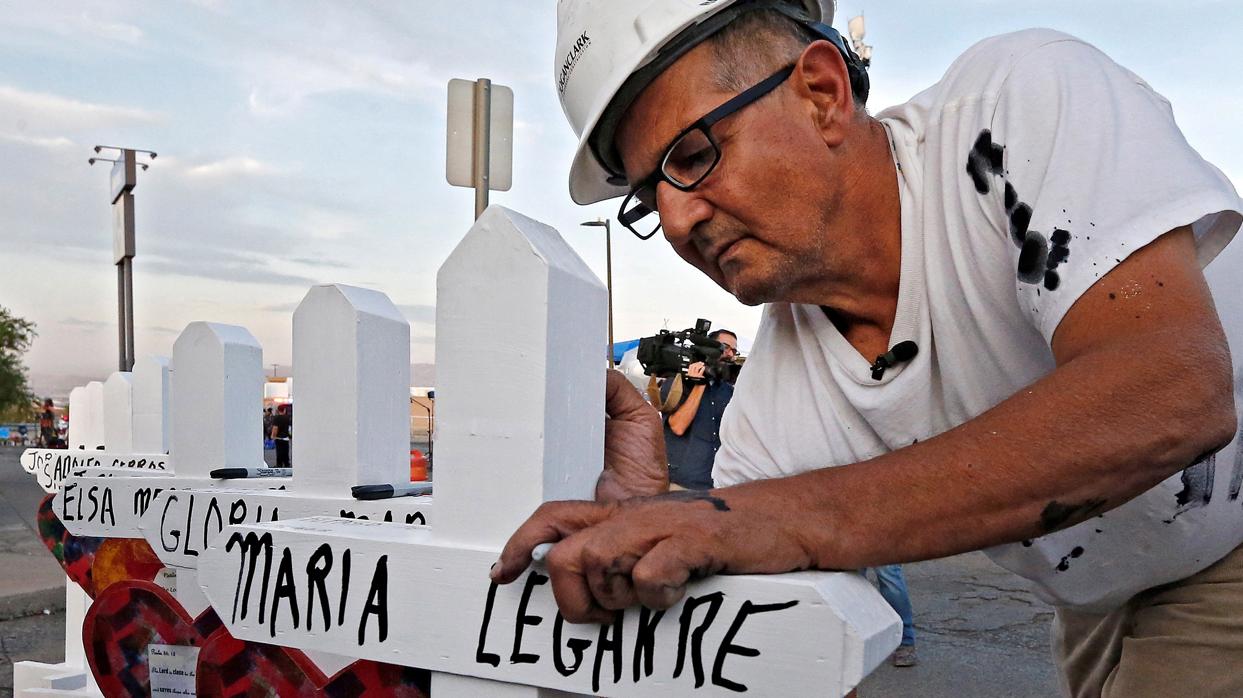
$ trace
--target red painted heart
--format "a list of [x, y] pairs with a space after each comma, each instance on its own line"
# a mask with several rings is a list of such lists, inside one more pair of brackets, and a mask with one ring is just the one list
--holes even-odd
[[148, 646], [158, 644], [201, 647], [214, 632], [226, 633], [216, 613], [210, 607], [196, 618], [190, 618], [178, 601], [167, 591], [151, 582], [125, 581], [111, 585], [97, 596], [87, 613], [83, 625], [83, 638], [88, 662], [100, 689], [107, 696], [150, 696]]
[[296, 649], [239, 640], [222, 630], [211, 637], [200, 650], [197, 677], [197, 692], [200, 697], [221, 698], [250, 698], [276, 696], [326, 696], [330, 698], [351, 698], [370, 697], [427, 698], [430, 692], [430, 673], [424, 670], [364, 660], [356, 661], [331, 677], [327, 676], [300, 651]]
[[91, 598], [96, 598], [99, 592], [116, 582], [128, 580], [152, 581], [163, 566], [146, 541], [139, 539], [110, 539], [86, 536], [77, 536], [69, 532], [56, 515], [52, 504], [54, 495], [49, 494], [41, 501], [37, 515], [39, 533], [45, 545], [62, 566], [67, 576], [81, 587]]

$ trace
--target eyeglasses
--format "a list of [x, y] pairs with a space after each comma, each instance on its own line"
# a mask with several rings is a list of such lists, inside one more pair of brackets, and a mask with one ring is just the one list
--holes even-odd
[[[710, 175], [722, 158], [720, 147], [710, 130], [714, 124], [759, 100], [784, 82], [792, 73], [795, 67], [792, 63], [727, 101], [680, 132], [665, 150], [659, 168], [632, 188], [620, 207], [618, 219], [625, 227], [642, 240], [648, 240], [661, 229], [656, 200], [657, 186], [663, 181], [682, 191], [691, 191]], [[655, 219], [648, 217], [657, 212]]]

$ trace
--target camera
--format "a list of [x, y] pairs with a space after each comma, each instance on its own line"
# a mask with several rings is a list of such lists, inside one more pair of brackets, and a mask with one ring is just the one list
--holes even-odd
[[680, 374], [690, 383], [704, 383], [704, 379], [695, 379], [687, 376], [688, 367], [695, 362], [705, 363], [705, 379], [733, 381], [740, 367], [738, 363], [722, 364], [720, 360], [723, 353], [723, 344], [708, 336], [712, 322], [702, 318], [697, 320], [694, 327], [676, 332], [661, 330], [657, 335], [640, 339], [637, 351], [637, 358], [647, 376], [668, 377]]

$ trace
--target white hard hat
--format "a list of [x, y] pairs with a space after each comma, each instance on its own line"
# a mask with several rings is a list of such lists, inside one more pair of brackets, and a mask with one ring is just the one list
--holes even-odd
[[[608, 111], [614, 122], [652, 79], [690, 49], [734, 19], [743, 6], [756, 5], [800, 10], [810, 21], [832, 24], [836, 0], [582, 0], [560, 0], [558, 6], [558, 32], [554, 79], [564, 111], [580, 142], [571, 169], [569, 187], [573, 201], [586, 205], [628, 193], [623, 178], [602, 163], [592, 144], [593, 135]], [[646, 79], [628, 82], [632, 75], [642, 72]], [[607, 141], [611, 142], [614, 123], [609, 123]], [[619, 103], [610, 109], [616, 97]]]

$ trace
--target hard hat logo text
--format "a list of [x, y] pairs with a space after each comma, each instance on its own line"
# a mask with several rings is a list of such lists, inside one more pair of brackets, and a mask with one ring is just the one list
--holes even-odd
[[591, 40], [587, 32], [583, 32], [578, 38], [570, 50], [563, 63], [558, 75], [558, 88], [561, 93], [564, 93], [571, 75], [580, 59], [591, 44]]

